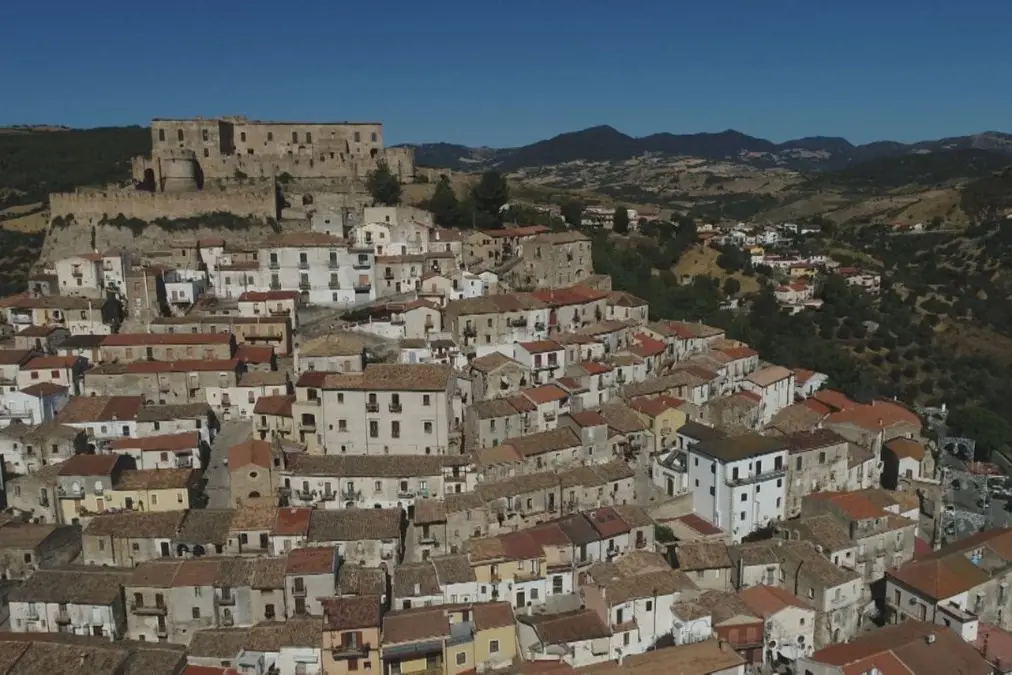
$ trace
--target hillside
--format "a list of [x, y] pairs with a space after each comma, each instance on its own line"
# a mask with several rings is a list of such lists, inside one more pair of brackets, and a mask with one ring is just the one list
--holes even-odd
[[1012, 135], [995, 132], [925, 141], [908, 144], [886, 141], [857, 145], [838, 137], [808, 137], [777, 143], [732, 130], [713, 133], [678, 134], [658, 133], [642, 137], [632, 137], [606, 125], [561, 134], [521, 147], [496, 149], [470, 147], [443, 143], [415, 144], [416, 160], [420, 165], [466, 171], [493, 169], [507, 171], [577, 162], [621, 162], [647, 153], [671, 157], [693, 157], [713, 161], [730, 161], [758, 168], [781, 168], [796, 171], [823, 171], [839, 169], [882, 158], [954, 150], [978, 149], [1012, 156]]
[[98, 185], [129, 179], [130, 158], [136, 155], [150, 153], [150, 135], [147, 129], [139, 127], [121, 127], [53, 132], [49, 131], [20, 130], [16, 133], [0, 134], [0, 210], [9, 206], [45, 201], [50, 192], [70, 190], [77, 186]]

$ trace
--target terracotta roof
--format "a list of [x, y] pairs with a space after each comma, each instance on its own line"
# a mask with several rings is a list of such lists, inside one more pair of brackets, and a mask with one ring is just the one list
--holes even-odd
[[435, 455], [361, 455], [353, 456], [331, 455], [312, 455], [305, 453], [292, 453], [287, 456], [288, 472], [298, 476], [328, 476], [352, 478], [377, 478], [390, 477], [395, 478], [440, 476], [448, 461], [448, 457]]
[[826, 419], [825, 424], [850, 424], [871, 431], [879, 431], [900, 424], [909, 424], [919, 431], [922, 427], [922, 423], [916, 414], [898, 403], [887, 401], [875, 401], [871, 404], [857, 405], [848, 409], [833, 413]]
[[40, 382], [40, 383], [26, 387], [20, 391], [36, 398], [42, 398], [48, 396], [65, 393], [69, 391], [68, 387], [59, 385], [49, 382]]
[[771, 366], [754, 372], [747, 377], [746, 380], [761, 387], [767, 387], [788, 378], [793, 377], [793, 373], [789, 369], [779, 366]]
[[678, 564], [678, 569], [689, 571], [730, 568], [732, 563], [727, 546], [722, 542], [698, 541], [696, 542], [681, 542], [675, 545], [675, 554]]
[[610, 428], [622, 434], [626, 434], [646, 431], [648, 427], [633, 410], [623, 402], [619, 401], [616, 401], [607, 403], [600, 408], [600, 412], [607, 422]]
[[383, 619], [382, 640], [384, 647], [390, 645], [446, 637], [450, 635], [449, 617], [443, 608], [434, 607], [388, 613]]
[[200, 471], [193, 469], [153, 469], [149, 470], [123, 470], [113, 482], [114, 489], [119, 491], [142, 490], [183, 489], [196, 483]]
[[238, 346], [235, 356], [236, 359], [243, 363], [264, 364], [272, 363], [274, 355], [274, 348], [271, 346], [263, 346], [247, 344]]
[[739, 597], [756, 615], [766, 619], [788, 607], [795, 607], [812, 610], [812, 608], [788, 591], [774, 586], [760, 585], [747, 588], [739, 592]]
[[224, 545], [227, 541], [235, 511], [231, 509], [192, 509], [188, 511], [177, 536], [177, 540], [184, 543], [207, 545], [208, 544], [219, 544]]
[[233, 338], [232, 334], [224, 333], [120, 333], [108, 335], [102, 342], [102, 347], [164, 345], [196, 345], [219, 344], [230, 344]]
[[285, 507], [278, 509], [274, 526], [271, 531], [271, 535], [278, 536], [305, 536], [308, 532], [312, 508]]
[[292, 406], [296, 399], [295, 395], [269, 395], [258, 397], [254, 409], [254, 414], [259, 415], [269, 415], [292, 418]]
[[83, 531], [82, 536], [108, 536], [124, 538], [171, 538], [175, 536], [179, 529], [186, 514], [184, 511], [168, 511], [164, 512], [126, 512], [111, 514], [101, 514], [93, 517]]
[[723, 531], [710, 522], [695, 514], [687, 514], [676, 519], [696, 532], [705, 536], [721, 535]]
[[267, 248], [332, 247], [347, 247], [347, 242], [343, 239], [323, 232], [307, 231], [294, 231], [277, 234], [265, 241], [263, 246]]
[[519, 617], [520, 621], [533, 627], [542, 643], [546, 646], [553, 645], [568, 645], [574, 642], [607, 638], [611, 637], [611, 631], [595, 611], [585, 608], [557, 614], [535, 614]]
[[539, 405], [553, 401], [564, 401], [569, 398], [569, 394], [554, 384], [547, 384], [538, 387], [522, 390], [520, 394], [536, 404]]
[[111, 450], [171, 451], [179, 451], [197, 449], [200, 445], [200, 432], [192, 431], [170, 434], [166, 434], [136, 438], [121, 438], [111, 441], [109, 445]]
[[257, 302], [287, 300], [293, 300], [297, 301], [299, 298], [299, 292], [295, 290], [273, 290], [269, 291], [248, 291], [241, 294], [238, 299], [239, 302]]
[[0, 365], [19, 365], [31, 360], [36, 353], [32, 350], [0, 349]]
[[228, 448], [228, 468], [230, 472], [252, 464], [263, 468], [270, 469], [272, 464], [271, 444], [265, 440], [250, 439]]
[[569, 428], [558, 428], [553, 430], [531, 434], [523, 437], [507, 439], [502, 445], [508, 445], [517, 451], [525, 458], [565, 449], [580, 447], [582, 442], [576, 432]]
[[919, 461], [923, 460], [925, 456], [925, 449], [923, 445], [913, 440], [901, 437], [893, 439], [886, 443], [885, 447], [889, 450], [899, 459], [903, 459], [907, 458]]
[[669, 410], [680, 408], [685, 402], [674, 397], [662, 394], [654, 396], [642, 396], [634, 398], [628, 402], [628, 406], [637, 411], [652, 417], [656, 417]]
[[537, 341], [521, 342], [516, 344], [531, 354], [537, 354], [564, 350], [563, 346], [551, 340], [541, 340]]
[[830, 412], [833, 412], [850, 409], [859, 405], [840, 392], [829, 389], [824, 389], [814, 393], [809, 400], [814, 400], [830, 408]]
[[569, 416], [579, 427], [607, 426], [607, 422], [599, 411], [587, 410], [568, 414]]
[[336, 549], [329, 547], [312, 547], [310, 548], [297, 548], [290, 551], [287, 556], [287, 561], [284, 572], [288, 575], [317, 574], [326, 574], [335, 570]]
[[396, 509], [345, 509], [334, 511], [314, 510], [311, 515], [308, 536], [309, 542], [342, 542], [368, 540], [398, 540], [400, 536], [400, 526], [402, 510]]
[[379, 628], [381, 621], [381, 598], [377, 595], [367, 595], [355, 597], [335, 597], [322, 598], [324, 617], [324, 629], [333, 631], [350, 630], [366, 628]]
[[19, 368], [24, 371], [50, 369], [59, 369], [72, 368], [80, 361], [80, 357], [76, 356], [45, 356], [33, 358]]
[[452, 376], [452, 369], [448, 366], [436, 364], [368, 364], [362, 374], [330, 374], [325, 379], [324, 388], [338, 390], [401, 391], [427, 391], [436, 392], [445, 391]]
[[887, 571], [887, 576], [916, 591], [924, 597], [940, 602], [964, 592], [987, 581], [991, 577], [964, 556], [956, 554], [936, 559], [915, 560], [893, 569]]
[[56, 420], [62, 424], [69, 424], [106, 421], [131, 421], [136, 419], [143, 404], [143, 396], [99, 396], [93, 397], [77, 396], [71, 398], [67, 404], [58, 414]]
[[701, 441], [691, 448], [691, 452], [706, 455], [724, 462], [731, 462], [785, 450], [786, 446], [781, 439], [761, 436], [755, 433], [748, 433], [743, 435], [722, 439]]
[[484, 373], [489, 373], [505, 365], [513, 364], [517, 367], [525, 369], [527, 368], [513, 359], [499, 352], [492, 352], [483, 356], [474, 358], [469, 363], [469, 367]]
[[104, 455], [86, 454], [76, 454], [60, 464], [59, 476], [107, 476], [112, 474], [121, 457], [115, 454]]
[[361, 356], [369, 341], [364, 335], [348, 331], [337, 331], [310, 339], [296, 349], [301, 357]]
[[426, 561], [418, 563], [404, 563], [397, 566], [393, 571], [392, 586], [393, 595], [397, 599], [414, 597], [442, 595], [436, 572], [431, 562]]
[[797, 454], [835, 445], [848, 443], [845, 439], [830, 429], [819, 428], [811, 430], [793, 432], [786, 435], [783, 440], [787, 445], [790, 454]]

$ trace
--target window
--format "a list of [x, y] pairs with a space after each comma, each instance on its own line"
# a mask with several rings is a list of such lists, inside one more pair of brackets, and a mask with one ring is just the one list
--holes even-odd
[[423, 423], [424, 433], [427, 434], [432, 434], [433, 428], [432, 422], [427, 421]]
[[241, 142], [245, 142], [246, 140], [246, 133], [244, 132], [240, 132], [240, 138]]
[[802, 470], [803, 462], [803, 458], [799, 456], [799, 457], [796, 458], [796, 470]]
[[200, 619], [200, 608], [198, 607], [193, 607], [192, 610], [192, 618], [195, 619]]
[[371, 135], [371, 140], [373, 143], [377, 142], [377, 135], [374, 131]]
[[[739, 478], [739, 468], [735, 466], [732, 470], [732, 480], [738, 480]], [[713, 469], [713, 466], [711, 466], [711, 469]]]
[[826, 461], [826, 452], [822, 450], [819, 454], [819, 463], [823, 465]]
[[353, 658], [348, 660], [347, 667], [349, 671], [353, 671], [358, 670], [358, 659]]
[[184, 140], [184, 133], [182, 129], [178, 129], [177, 132], [177, 138], [180, 142]]
[[424, 396], [423, 394], [423, 406], [430, 406], [431, 401], [430, 396], [429, 394], [425, 394]]
[[490, 640], [489, 643], [489, 650], [488, 650], [490, 654], [495, 654], [499, 653], [500, 647], [499, 640]]
[[293, 131], [292, 134], [292, 142], [294, 143], [298, 143], [298, 133]]
[[653, 603], [651, 600], [647, 600], [649, 601], [646, 601], [646, 611], [652, 611], [653, 607]]
[[711, 486], [709, 489], [709, 493], [711, 496], [715, 496], [715, 490], [714, 486]]
[[369, 423], [369, 433], [371, 438], [378, 438], [379, 434], [379, 426], [378, 421], [372, 419]]
[[159, 134], [159, 140], [160, 142], [164, 142], [166, 140], [165, 131], [164, 129], [159, 129], [158, 136]]
[[457, 652], [455, 656], [456, 665], [461, 666], [466, 663], [466, 652]]
[[391, 436], [394, 438], [400, 438], [400, 421], [391, 421]]
[[267, 135], [267, 140], [269, 141], [273, 141], [273, 132], [268, 132]]
[[741, 513], [740, 511], [740, 519], [741, 521], [745, 521], [747, 517], [747, 513], [746, 511], [742, 511]]
[[343, 419], [339, 419], [341, 420], [338, 420], [338, 430], [341, 432], [346, 432], [347, 430], [347, 420]]
[[305, 142], [308, 143], [312, 143], [312, 136], [310, 132], [306, 132], [305, 135]]
[[354, 141], [356, 142], [360, 142], [361, 138], [361, 136], [360, 132], [356, 131], [355, 133], [354, 131]]

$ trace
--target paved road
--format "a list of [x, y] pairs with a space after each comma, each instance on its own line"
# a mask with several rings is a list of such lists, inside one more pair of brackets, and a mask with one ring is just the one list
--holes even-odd
[[204, 474], [205, 482], [205, 492], [208, 498], [207, 508], [227, 508], [231, 506], [229, 487], [229, 474], [225, 461], [228, 449], [249, 437], [252, 433], [252, 423], [248, 421], [232, 421], [223, 423], [211, 447], [209, 464]]

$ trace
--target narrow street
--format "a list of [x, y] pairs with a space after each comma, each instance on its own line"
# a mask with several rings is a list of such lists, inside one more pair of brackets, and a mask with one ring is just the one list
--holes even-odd
[[208, 498], [207, 503], [207, 508], [226, 508], [230, 507], [229, 475], [228, 468], [225, 462], [229, 448], [243, 441], [252, 434], [252, 426], [250, 421], [233, 421], [222, 423], [221, 427], [212, 444], [208, 466], [204, 472], [205, 486], [205, 492]]

